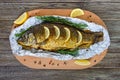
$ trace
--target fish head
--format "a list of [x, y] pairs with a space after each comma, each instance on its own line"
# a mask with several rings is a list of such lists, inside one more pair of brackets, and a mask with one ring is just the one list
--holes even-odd
[[23, 46], [27, 46], [25, 47], [29, 46], [29, 47], [33, 45], [36, 41], [35, 40], [35, 35], [34, 37], [33, 33], [29, 33], [27, 32], [25, 33], [17, 40], [18, 44], [22, 45]]

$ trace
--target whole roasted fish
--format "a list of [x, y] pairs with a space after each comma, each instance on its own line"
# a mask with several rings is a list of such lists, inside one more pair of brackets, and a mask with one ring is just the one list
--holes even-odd
[[43, 23], [30, 28], [17, 40], [18, 44], [22, 45], [23, 48], [28, 49], [34, 48], [37, 49], [41, 49], [51, 51], [64, 50], [68, 49], [83, 48], [89, 48], [90, 46], [91, 45], [95, 43], [103, 40], [103, 33], [101, 32], [92, 32], [88, 30], [80, 30], [76, 28], [66, 25], [58, 23], [52, 23], [46, 22], [48, 23]]

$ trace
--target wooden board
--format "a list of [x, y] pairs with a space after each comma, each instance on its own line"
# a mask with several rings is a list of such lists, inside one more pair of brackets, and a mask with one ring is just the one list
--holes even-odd
[[[107, 50], [105, 50], [105, 51], [100, 54], [101, 55], [96, 55], [93, 57], [89, 59], [89, 60], [91, 64], [86, 66], [82, 66], [82, 65], [75, 64], [75, 60], [70, 60], [64, 61], [56, 60], [51, 58], [47, 58], [39, 57], [41, 58], [30, 56], [23, 56], [15, 55], [16, 58], [24, 65], [30, 68], [39, 69], [83, 69], [88, 68], [96, 64], [101, 61], [106, 54], [107, 52]], [[38, 9], [36, 10], [28, 11], [28, 16], [30, 17], [35, 16], [39, 16], [52, 15], [56, 15], [65, 16], [69, 17], [72, 10], [73, 9]], [[106, 26], [102, 20], [95, 14], [89, 11], [84, 10], [84, 15], [82, 16], [75, 17], [77, 18], [85, 20], [91, 22], [93, 22], [100, 25], [104, 26], [106, 29]], [[14, 23], [13, 28], [13, 29], [19, 25], [15, 25]]]

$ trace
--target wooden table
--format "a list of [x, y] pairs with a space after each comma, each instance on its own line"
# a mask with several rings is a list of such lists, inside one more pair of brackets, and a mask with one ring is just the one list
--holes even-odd
[[[23, 0], [0, 0], [0, 80], [45, 80], [120, 80], [120, 0], [52, 0], [54, 1], [48, 0]], [[41, 8], [76, 8], [76, 7], [88, 10], [93, 12], [100, 16], [104, 21], [108, 27], [109, 32], [111, 39], [111, 45], [109, 48], [108, 53], [106, 56], [100, 63], [93, 67], [88, 69], [82, 70], [36, 70], [25, 67], [18, 62], [12, 54], [9, 43], [9, 38], [10, 30], [14, 20], [22, 13], [29, 10]]]

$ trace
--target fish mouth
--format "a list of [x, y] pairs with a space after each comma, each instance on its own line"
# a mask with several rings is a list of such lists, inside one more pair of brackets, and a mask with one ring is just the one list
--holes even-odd
[[[28, 29], [19, 37], [17, 41], [19, 45], [21, 45], [23, 49], [29, 50], [33, 49], [37, 50], [41, 50], [41, 49], [45, 51], [56, 52], [62, 54], [68, 54], [74, 56], [76, 56], [78, 54], [78, 50], [81, 49], [86, 49], [90, 47], [92, 45], [101, 41], [103, 41], [103, 32], [92, 32], [88, 30], [85, 30], [81, 28], [77, 28], [78, 26], [78, 25], [75, 27], [71, 25], [65, 24], [65, 22], [61, 21], [64, 23], [60, 23], [58, 19], [58, 22], [47, 21], [40, 24], [34, 26]], [[62, 20], [66, 21], [63, 19], [62, 19]], [[83, 28], [83, 25], [82, 26]]]

